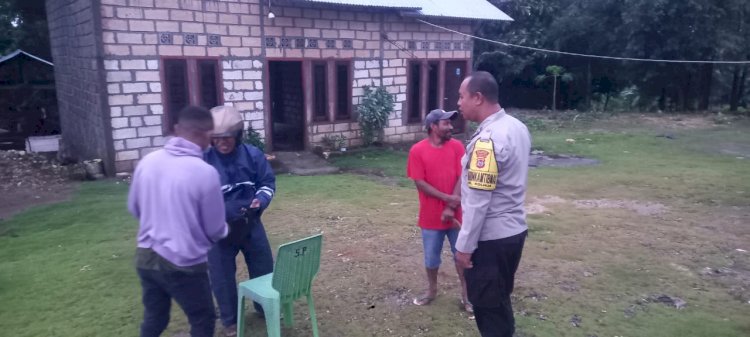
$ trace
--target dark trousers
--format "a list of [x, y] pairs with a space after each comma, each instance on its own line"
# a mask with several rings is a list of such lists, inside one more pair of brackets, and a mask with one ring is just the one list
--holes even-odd
[[472, 256], [473, 268], [465, 270], [465, 275], [469, 300], [473, 305], [477, 325], [482, 337], [512, 337], [515, 330], [515, 324], [510, 296], [514, 286], [514, 277], [520, 261], [527, 231], [520, 234], [506, 238], [488, 241], [480, 241]]
[[[237, 323], [238, 296], [236, 278], [236, 257], [239, 252], [243, 253], [249, 274], [249, 278], [255, 278], [273, 272], [273, 259], [270, 245], [261, 221], [255, 221], [248, 224], [249, 230], [242, 240], [223, 240], [218, 243], [208, 252], [208, 263], [211, 286], [219, 307], [221, 321], [224, 326], [228, 327]], [[254, 303], [256, 311], [263, 312], [259, 304]]]
[[138, 268], [137, 271], [141, 281], [142, 289], [142, 299], [144, 307], [144, 317], [141, 326], [141, 337], [157, 337], [164, 331], [170, 321], [170, 308], [172, 298], [178, 303], [187, 316], [191, 328], [190, 333], [191, 337], [213, 337], [216, 317], [207, 272], [162, 271], [142, 269]]

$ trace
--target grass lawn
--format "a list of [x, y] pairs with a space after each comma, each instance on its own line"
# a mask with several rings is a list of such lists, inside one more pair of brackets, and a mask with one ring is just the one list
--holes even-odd
[[[530, 234], [518, 274], [514, 302], [519, 336], [750, 336], [750, 251], [750, 235], [750, 154], [750, 125], [742, 123], [716, 127], [709, 125], [669, 130], [668, 123], [654, 124], [626, 119], [596, 122], [589, 128], [534, 132], [534, 148], [550, 153], [577, 154], [601, 160], [600, 166], [531, 169], [529, 186]], [[273, 246], [319, 232], [325, 233], [321, 271], [315, 283], [314, 292], [322, 336], [479, 336], [472, 320], [459, 310], [458, 283], [452, 266], [446, 263], [440, 273], [440, 295], [431, 307], [414, 307], [410, 301], [423, 287], [421, 240], [415, 225], [418, 205], [414, 188], [403, 177], [406, 152], [370, 151], [334, 159], [338, 166], [395, 179], [398, 184], [383, 184], [370, 176], [350, 174], [311, 177], [279, 176], [277, 198], [263, 218]], [[56, 205], [36, 207], [0, 224], [0, 327], [8, 336], [135, 336], [141, 316], [140, 289], [132, 264], [136, 223], [125, 211], [126, 186], [108, 181], [82, 184], [74, 200]], [[297, 307], [295, 328], [283, 331], [285, 336], [308, 336], [311, 332], [302, 302]], [[185, 319], [175, 305], [167, 337], [188, 330]], [[648, 299], [654, 295], [677, 296], [688, 303], [681, 311]], [[266, 333], [261, 319], [251, 316], [249, 332], [256, 336]], [[675, 138], [654, 137], [666, 130]], [[240, 269], [237, 277], [246, 278], [245, 269]], [[446, 249], [443, 261], [451, 261]]]

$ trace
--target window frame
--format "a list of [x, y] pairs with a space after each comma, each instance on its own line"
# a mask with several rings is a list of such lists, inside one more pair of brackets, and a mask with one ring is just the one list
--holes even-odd
[[[402, 113], [402, 119], [403, 125], [417, 125], [421, 124], [429, 111], [426, 107], [429, 106], [430, 72], [429, 66], [434, 65], [436, 68], [436, 95], [434, 105], [438, 108], [443, 108], [443, 102], [445, 80], [444, 71], [446, 62], [451, 60], [445, 59], [426, 59], [422, 60], [410, 60], [407, 64], [407, 93], [406, 91], [407, 102], [403, 105], [406, 113]], [[412, 73], [412, 67], [417, 64], [420, 68], [419, 75], [419, 94], [418, 92], [419, 101], [417, 105], [420, 110], [420, 119], [417, 121], [411, 119], [412, 111], [412, 104], [411, 100], [414, 93], [413, 88], [414, 75]]]
[[[202, 76], [200, 76], [199, 61], [212, 61], [216, 64], [214, 76], [217, 98], [216, 106], [224, 105], [223, 75], [223, 66], [220, 57], [192, 57], [170, 56], [163, 56], [159, 58], [160, 66], [160, 83], [162, 87], [161, 93], [162, 103], [162, 128], [165, 135], [171, 135], [174, 130], [171, 122], [172, 114], [177, 112], [172, 112], [169, 103], [169, 93], [167, 89], [166, 66], [166, 62], [170, 60], [184, 60], [186, 63], [186, 69], [188, 105], [193, 105], [202, 106], [202, 99], [200, 91], [202, 87]], [[208, 110], [213, 107], [207, 107]]]
[[[350, 122], [354, 120], [353, 93], [353, 61], [349, 59], [328, 58], [330, 59], [318, 59], [306, 60], [308, 70], [311, 80], [309, 83], [313, 86], [315, 85], [315, 65], [326, 64], [326, 79], [325, 79], [327, 103], [326, 117], [324, 119], [315, 115], [316, 104], [315, 97], [315, 89], [311, 88], [308, 92], [311, 97], [309, 111], [311, 112], [310, 121], [311, 125], [324, 125]], [[338, 108], [338, 81], [337, 70], [339, 65], [343, 65], [347, 66], [348, 74], [348, 79], [346, 83], [346, 89], [347, 101], [346, 106], [348, 111], [346, 117], [340, 118]]]
[[[312, 82], [312, 90], [311, 94], [312, 98], [312, 118], [313, 122], [328, 122], [330, 118], [331, 103], [330, 82], [329, 62], [321, 60], [310, 61], [310, 67]], [[317, 101], [318, 97], [316, 91], [317, 86], [316, 71], [316, 67], [323, 65], [323, 73], [324, 101], [325, 99], [324, 112], [322, 115], [318, 114], [319, 111], [317, 110], [319, 102]]]

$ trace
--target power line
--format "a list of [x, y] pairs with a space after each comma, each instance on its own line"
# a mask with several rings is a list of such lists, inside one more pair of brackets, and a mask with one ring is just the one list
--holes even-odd
[[678, 63], [701, 64], [750, 64], [750, 61], [722, 61], [700, 60], [687, 60], [653, 59], [608, 56], [577, 53], [545, 49], [519, 45], [493, 40], [465, 33], [435, 24], [419, 19], [417, 20], [423, 23], [449, 32], [450, 32], [468, 37], [474, 39], [505, 46], [529, 50], [546, 53], [550, 53], [580, 57], [606, 59], [610, 60], [633, 61], [644, 62], [667, 63]]

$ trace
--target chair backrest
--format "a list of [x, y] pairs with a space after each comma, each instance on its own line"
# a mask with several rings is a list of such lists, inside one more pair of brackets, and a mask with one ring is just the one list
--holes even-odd
[[314, 236], [284, 244], [279, 247], [272, 282], [273, 288], [279, 292], [281, 302], [285, 302], [292, 301], [310, 292], [312, 282], [319, 269], [322, 244], [322, 233]]

